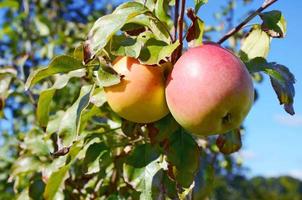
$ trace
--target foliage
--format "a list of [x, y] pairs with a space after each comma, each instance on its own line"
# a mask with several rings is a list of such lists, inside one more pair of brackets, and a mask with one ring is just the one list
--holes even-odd
[[[103, 87], [118, 84], [123, 77], [111, 68], [113, 58], [125, 55], [137, 58], [143, 63], [153, 65], [174, 62], [187, 43], [191, 46], [201, 45], [203, 40], [211, 40], [212, 32], [225, 31], [219, 26], [211, 26], [198, 17], [197, 13], [207, 1], [195, 1], [195, 11], [191, 9], [187, 11], [190, 26], [184, 26], [187, 39], [184, 46], [182, 39], [178, 40], [173, 21], [174, 7], [180, 1], [156, 0], [127, 2], [120, 5], [115, 2], [81, 1], [36, 1], [0, 1], [0, 6], [4, 15], [0, 31], [0, 118], [0, 199], [164, 199], [207, 198], [214, 189], [214, 197], [218, 199], [220, 189], [233, 182], [224, 183], [221, 176], [229, 177], [241, 169], [235, 157], [228, 155], [241, 147], [240, 130], [232, 131], [223, 136], [205, 138], [196, 138], [181, 128], [170, 115], [152, 124], [138, 124], [127, 121], [114, 114], [106, 102]], [[236, 52], [246, 64], [253, 77], [263, 72], [269, 75], [280, 102], [290, 114], [294, 113], [293, 105], [295, 77], [285, 66], [265, 60], [273, 38], [285, 37], [286, 23], [281, 11], [270, 11], [261, 14], [259, 24], [254, 26], [246, 36], [245, 31], [240, 31], [230, 38], [229, 48]], [[235, 0], [231, 0], [216, 16], [218, 20], [226, 21], [231, 24], [228, 14], [234, 11]], [[243, 44], [239, 52], [238, 43], [243, 40]], [[261, 190], [256, 184], [255, 191]], [[216, 174], [220, 175], [218, 179], [213, 177]], [[250, 199], [255, 196], [243, 196]]]

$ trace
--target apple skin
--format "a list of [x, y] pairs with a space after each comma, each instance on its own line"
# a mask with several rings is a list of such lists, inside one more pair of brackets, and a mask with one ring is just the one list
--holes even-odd
[[184, 128], [189, 131], [194, 135], [199, 136], [203, 136], [226, 133], [231, 130], [239, 127], [251, 108], [254, 100], [254, 89], [251, 77], [244, 64], [233, 54], [219, 45], [214, 43], [205, 43], [201, 46], [192, 48], [183, 54], [176, 63], [167, 81], [166, 92], [166, 100], [171, 113], [177, 122]]
[[160, 66], [153, 66], [140, 64], [138, 60], [130, 57], [118, 57], [113, 63], [113, 69], [123, 76], [123, 77], [120, 83], [109, 87], [104, 88], [108, 103], [112, 109], [114, 111], [123, 118], [133, 122], [142, 123], [148, 123], [156, 121], [162, 118], [169, 113], [165, 98], [165, 86], [164, 69]]

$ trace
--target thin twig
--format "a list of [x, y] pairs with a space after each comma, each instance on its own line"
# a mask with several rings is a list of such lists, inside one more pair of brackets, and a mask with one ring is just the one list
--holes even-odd
[[274, 3], [278, 1], [279, 0], [266, 0], [262, 5], [261, 7], [260, 7], [255, 11], [247, 17], [247, 18], [234, 28], [232, 29], [220, 39], [220, 40], [216, 43], [221, 44], [229, 38], [236, 33], [250, 21], [255, 17], [261, 13], [261, 12]]
[[178, 24], [179, 8], [179, 0], [175, 0], [175, 4], [174, 19], [174, 38], [173, 42], [175, 42], [177, 38], [177, 30], [178, 30], [177, 28]]
[[[184, 17], [185, 7], [186, 0], [182, 0], [181, 9], [180, 15], [178, 21], [178, 38], [180, 45], [180, 49], [181, 49], [182, 49], [183, 41], [183, 21]], [[179, 54], [181, 54], [181, 50], [180, 51]]]

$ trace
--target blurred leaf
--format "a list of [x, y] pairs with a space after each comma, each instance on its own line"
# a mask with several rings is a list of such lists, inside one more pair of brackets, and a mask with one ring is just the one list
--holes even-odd
[[180, 128], [180, 126], [175, 120], [172, 116], [173, 115], [167, 115], [167, 116], [156, 122], [155, 121], [154, 127], [158, 129], [158, 132], [155, 138], [156, 141], [158, 142], [163, 141], [163, 140], [168, 138], [172, 136], [170, 135], [174, 133]]
[[25, 88], [27, 89], [35, 84], [41, 80], [45, 78], [53, 75], [59, 73], [64, 73], [83, 68], [85, 67], [82, 63], [82, 62], [73, 57], [66, 55], [61, 55], [63, 56], [58, 56], [53, 59], [47, 67], [43, 68], [41, 68], [31, 73], [26, 82]]
[[106, 100], [105, 92], [103, 88], [96, 88], [94, 91], [94, 92], [90, 99], [90, 102], [94, 104], [95, 106], [100, 107], [104, 105], [105, 102], [106, 104], [107, 98]]
[[18, 160], [15, 161], [13, 166], [12, 168], [12, 172], [11, 176], [15, 176], [21, 173], [37, 171], [41, 166], [41, 164], [39, 160], [35, 157], [31, 157], [25, 156], [23, 157], [19, 157]]
[[89, 170], [90, 167], [93, 166], [94, 162], [99, 168], [99, 160], [102, 155], [103, 154], [110, 150], [109, 149], [104, 143], [94, 143], [90, 145], [87, 150], [85, 156], [83, 163], [85, 167], [86, 167], [90, 174], [91, 173], [95, 173], [99, 171], [101, 169], [95, 170]]
[[145, 13], [148, 10], [143, 6], [145, 5], [135, 2], [128, 2], [123, 4], [122, 4], [116, 8], [116, 9], [112, 14], [106, 15], [98, 19], [94, 24], [90, 31], [88, 36], [88, 40], [86, 41], [86, 45], [88, 45], [88, 48], [92, 56], [96, 55], [101, 49], [105, 47], [107, 43], [115, 33], [119, 30], [131, 19], [138, 15]]
[[58, 76], [53, 86], [50, 88], [42, 91], [39, 98], [37, 106], [37, 112], [36, 110], [37, 115], [37, 119], [41, 127], [46, 127], [48, 122], [50, 104], [54, 95], [56, 90], [64, 88], [68, 83], [70, 79], [75, 77], [79, 78], [85, 76], [86, 74], [86, 70], [84, 69], [80, 69], [78, 70], [72, 71], [67, 74], [65, 74]]
[[169, 142], [170, 146], [169, 147], [167, 156], [168, 162], [172, 164], [175, 168], [174, 172], [176, 181], [182, 185], [182, 186], [187, 188], [191, 185], [193, 181], [199, 165], [199, 148], [197, 144], [190, 134], [185, 133], [183, 129], [178, 129], [180, 130], [170, 135]]
[[34, 177], [33, 178], [33, 179], [30, 184], [29, 189], [29, 195], [32, 199], [39, 200], [41, 199], [42, 200], [43, 194], [45, 187], [45, 183], [43, 182], [41, 173], [37, 174], [36, 173]]
[[68, 109], [65, 113], [60, 124], [60, 128], [59, 129], [58, 134], [63, 140], [63, 145], [66, 146], [70, 146], [72, 143], [76, 138], [78, 134], [80, 124], [79, 124], [82, 112], [88, 105], [89, 103], [91, 93], [93, 89], [94, 88], [90, 85], [86, 85], [81, 88], [81, 90], [80, 94], [78, 98], [71, 107], [68, 108]]
[[82, 143], [77, 142], [75, 143], [74, 143], [70, 149], [68, 156], [69, 156], [69, 162], [66, 163], [66, 164], [56, 171], [52, 173], [48, 180], [44, 191], [43, 196], [45, 199], [50, 200], [54, 199], [56, 194], [58, 191], [60, 187], [67, 178], [68, 174], [67, 173], [72, 165], [76, 159], [79, 153], [82, 148]]
[[201, 6], [207, 3], [209, 1], [207, 0], [194, 0], [195, 6], [195, 11], [197, 14]]
[[[254, 25], [253, 27], [247, 36], [243, 41], [240, 52], [240, 57], [242, 58], [243, 56], [250, 60], [257, 57], [261, 57], [266, 58], [269, 52], [271, 38], [269, 36], [266, 32], [262, 31], [260, 25]], [[242, 59], [245, 60], [247, 59]]]
[[152, 183], [154, 175], [158, 172], [161, 168], [158, 157], [159, 155], [157, 151], [149, 144], [143, 144], [136, 147], [128, 158], [126, 162], [123, 167], [123, 174], [125, 181], [133, 187], [137, 191], [141, 192], [140, 199], [148, 200], [152, 200]]
[[272, 10], [274, 11], [265, 12], [260, 14], [260, 16], [263, 21], [262, 26], [261, 24], [262, 29], [266, 32], [272, 37], [277, 38], [281, 38], [285, 37], [286, 32], [286, 28], [287, 24], [285, 19], [281, 12], [277, 10]]
[[34, 22], [38, 31], [40, 32], [38, 33], [42, 36], [48, 36], [50, 32], [49, 28], [45, 22], [44, 21], [44, 20], [38, 17], [35, 17], [34, 20]]
[[229, 154], [233, 153], [237, 151], [241, 148], [242, 144], [241, 137], [240, 129], [235, 129], [224, 134], [220, 134], [216, 140], [216, 144], [218, 147], [220, 152], [224, 153], [225, 154]]
[[187, 16], [191, 19], [192, 23], [188, 29], [186, 39], [189, 43], [189, 47], [192, 47], [199, 46], [202, 44], [204, 28], [204, 22], [197, 16], [196, 15], [193, 9], [188, 9], [187, 12]]
[[0, 2], [0, 8], [12, 8], [17, 9], [19, 8], [19, 4], [18, 1], [14, 0], [4, 0]]

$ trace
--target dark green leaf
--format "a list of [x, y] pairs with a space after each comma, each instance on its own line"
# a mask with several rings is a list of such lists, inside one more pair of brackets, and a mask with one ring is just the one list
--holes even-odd
[[82, 62], [71, 56], [66, 55], [62, 55], [54, 58], [47, 67], [38, 69], [32, 73], [31, 73], [26, 82], [25, 88], [27, 89], [41, 80], [45, 78], [53, 75], [59, 73], [66, 73], [75, 70], [80, 69], [85, 67], [82, 63]]
[[170, 135], [169, 142], [170, 146], [169, 147], [167, 156], [168, 162], [172, 164], [175, 168], [174, 173], [175, 173], [175, 177], [178, 183], [180, 183], [184, 187], [189, 187], [192, 183], [194, 179], [195, 174], [197, 171], [199, 163], [199, 152], [200, 154], [199, 148], [197, 144], [190, 134], [185, 133], [183, 129], [178, 129], [180, 130]]
[[37, 200], [43, 199], [42, 196], [43, 198], [43, 194], [45, 187], [45, 183], [43, 182], [41, 173], [37, 174], [36, 174], [30, 184], [29, 189], [29, 195], [32, 199]]
[[155, 138], [156, 141], [159, 142], [170, 137], [171, 135], [172, 134], [177, 131], [180, 127], [180, 126], [175, 120], [172, 116], [173, 115], [167, 115], [167, 116], [158, 121], [154, 124], [157, 129], [158, 129], [158, 132]]
[[229, 154], [233, 153], [237, 151], [241, 148], [242, 144], [241, 139], [241, 134], [239, 129], [235, 129], [227, 133], [219, 135], [219, 136], [216, 141], [216, 144], [221, 152], [225, 154]]
[[261, 24], [262, 29], [266, 32], [272, 37], [278, 38], [282, 38], [285, 36], [286, 32], [286, 26], [287, 24], [285, 19], [281, 12], [277, 10], [272, 10], [274, 11], [265, 12], [260, 14], [260, 16], [263, 21], [262, 26]]
[[117, 56], [127, 56], [136, 58], [139, 56], [141, 49], [143, 45], [142, 41], [131, 38], [124, 35], [119, 35], [117, 36], [113, 36], [112, 41], [110, 44], [111, 48], [111, 53]]

